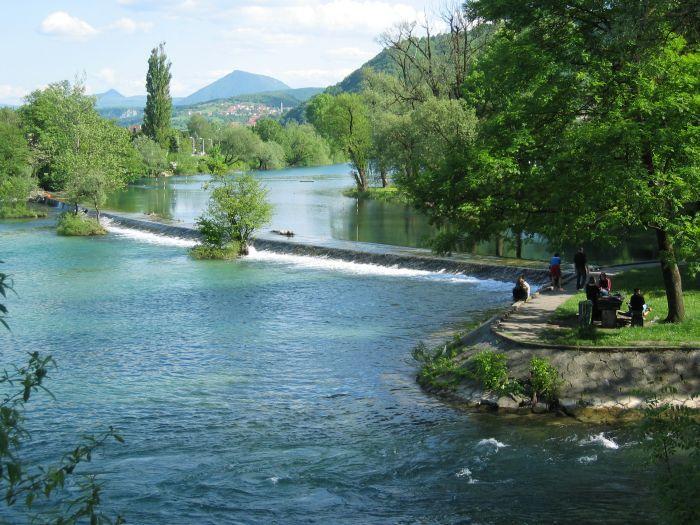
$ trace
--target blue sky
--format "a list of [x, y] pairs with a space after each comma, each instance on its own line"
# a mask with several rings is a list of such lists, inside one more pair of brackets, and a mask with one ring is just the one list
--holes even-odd
[[380, 50], [375, 38], [382, 32], [399, 22], [421, 20], [426, 12], [432, 18], [444, 3], [431, 0], [237, 0], [4, 0], [0, 13], [0, 47], [3, 51], [3, 66], [0, 70], [0, 102], [17, 104], [26, 93], [55, 81], [84, 77], [89, 92], [94, 93], [114, 88], [126, 95], [144, 94], [146, 60], [151, 48], [161, 41], [166, 41], [166, 50], [173, 64], [171, 92], [177, 96], [186, 95], [235, 69], [274, 76], [293, 87], [325, 86], [336, 82]]

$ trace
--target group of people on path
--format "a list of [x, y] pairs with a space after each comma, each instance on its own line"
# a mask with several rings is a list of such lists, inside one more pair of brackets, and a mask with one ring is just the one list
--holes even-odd
[[[580, 246], [573, 258], [576, 277], [576, 290], [582, 290], [585, 286], [586, 297], [596, 306], [600, 298], [610, 296], [612, 292], [612, 280], [605, 272], [601, 272], [597, 278], [593, 275], [589, 275], [589, 270], [587, 258], [584, 248]], [[639, 288], [635, 288], [629, 302], [629, 311], [623, 315], [632, 317], [633, 321], [639, 317], [646, 317], [651, 310], [646, 303], [646, 301]], [[552, 289], [562, 291], [562, 259], [558, 252], [550, 259], [549, 270]], [[525, 279], [524, 275], [520, 275], [517, 279], [512, 292], [514, 302], [527, 301], [531, 294], [531, 288]]]

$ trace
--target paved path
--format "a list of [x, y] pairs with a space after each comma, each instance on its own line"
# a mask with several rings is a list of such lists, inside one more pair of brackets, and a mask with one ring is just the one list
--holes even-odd
[[[564, 291], [545, 291], [533, 296], [531, 300], [525, 303], [516, 303], [512, 312], [505, 318], [496, 323], [493, 327], [493, 331], [498, 335], [513, 342], [530, 346], [537, 345], [544, 347], [551, 346], [542, 342], [547, 339], [543, 336], [546, 331], [556, 330], [561, 328], [549, 322], [555, 310], [576, 293], [575, 286], [575, 278], [569, 277], [564, 285]], [[600, 271], [604, 271], [613, 278], [616, 274], [627, 269], [642, 267], [649, 267], [648, 263], [626, 265], [622, 267], [601, 268]], [[600, 272], [591, 272], [596, 278]]]
[[557, 328], [548, 321], [556, 309], [576, 293], [575, 286], [575, 278], [564, 285], [564, 291], [543, 291], [532, 297], [530, 301], [516, 304], [513, 311], [507, 317], [496, 324], [493, 329], [496, 334], [512, 341], [525, 344], [537, 344], [543, 341], [543, 332]]

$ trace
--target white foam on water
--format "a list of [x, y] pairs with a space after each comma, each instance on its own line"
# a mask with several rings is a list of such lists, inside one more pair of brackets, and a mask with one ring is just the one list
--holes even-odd
[[599, 433], [599, 434], [590, 436], [586, 439], [580, 442], [581, 445], [594, 444], [598, 444], [602, 445], [606, 448], [611, 449], [619, 449], [619, 445], [612, 439], [605, 436], [603, 432]]
[[[348, 261], [321, 256], [310, 256], [278, 253], [265, 250], [256, 250], [252, 245], [249, 249], [249, 254], [244, 260], [283, 265], [314, 270], [321, 270], [367, 276], [382, 276], [412, 278], [451, 283], [475, 283], [493, 290], [506, 290], [510, 288], [510, 284], [490, 279], [480, 279], [464, 274], [450, 273], [443, 270], [439, 271], [432, 271], [374, 264]], [[194, 247], [198, 244], [196, 240], [169, 236], [125, 227], [103, 216], [102, 224], [108, 231], [120, 237], [150, 244], [188, 248]]]
[[582, 464], [589, 464], [597, 461], [598, 458], [596, 454], [589, 456], [583, 456], [577, 459], [578, 462]]
[[385, 276], [427, 279], [435, 281], [458, 283], [477, 283], [499, 289], [506, 289], [511, 286], [503, 282], [487, 279], [483, 280], [463, 274], [448, 273], [443, 270], [439, 272], [391, 266], [384, 266], [376, 264], [355, 262], [321, 256], [308, 256], [278, 253], [265, 250], [257, 250], [251, 247], [250, 252], [246, 259], [250, 260], [299, 267], [309, 269], [330, 271], [360, 275]]
[[510, 446], [499, 441], [494, 438], [489, 438], [487, 439], [482, 439], [477, 443], [477, 447], [486, 447], [491, 448], [497, 451], [502, 448]]
[[167, 236], [151, 232], [128, 228], [119, 225], [110, 219], [102, 217], [101, 223], [109, 232], [121, 237], [141, 242], [158, 245], [190, 248], [196, 245], [197, 241], [189, 239]]
[[279, 477], [274, 476], [267, 479], [274, 485], [276, 485], [279, 481]]
[[477, 480], [472, 477], [472, 473], [469, 468], [465, 467], [454, 473], [457, 478], [467, 478], [469, 484], [474, 484], [478, 482], [478, 480]]

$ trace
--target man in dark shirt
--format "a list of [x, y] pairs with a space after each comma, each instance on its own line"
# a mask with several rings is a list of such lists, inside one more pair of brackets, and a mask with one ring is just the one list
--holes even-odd
[[633, 326], [642, 326], [645, 312], [646, 301], [639, 288], [635, 288], [634, 293], [631, 297], [629, 303], [629, 307]]
[[576, 285], [577, 291], [583, 288], [586, 281], [587, 271], [587, 258], [585, 253], [583, 247], [580, 247], [577, 252], [574, 256], [574, 263], [576, 275], [577, 284]]

